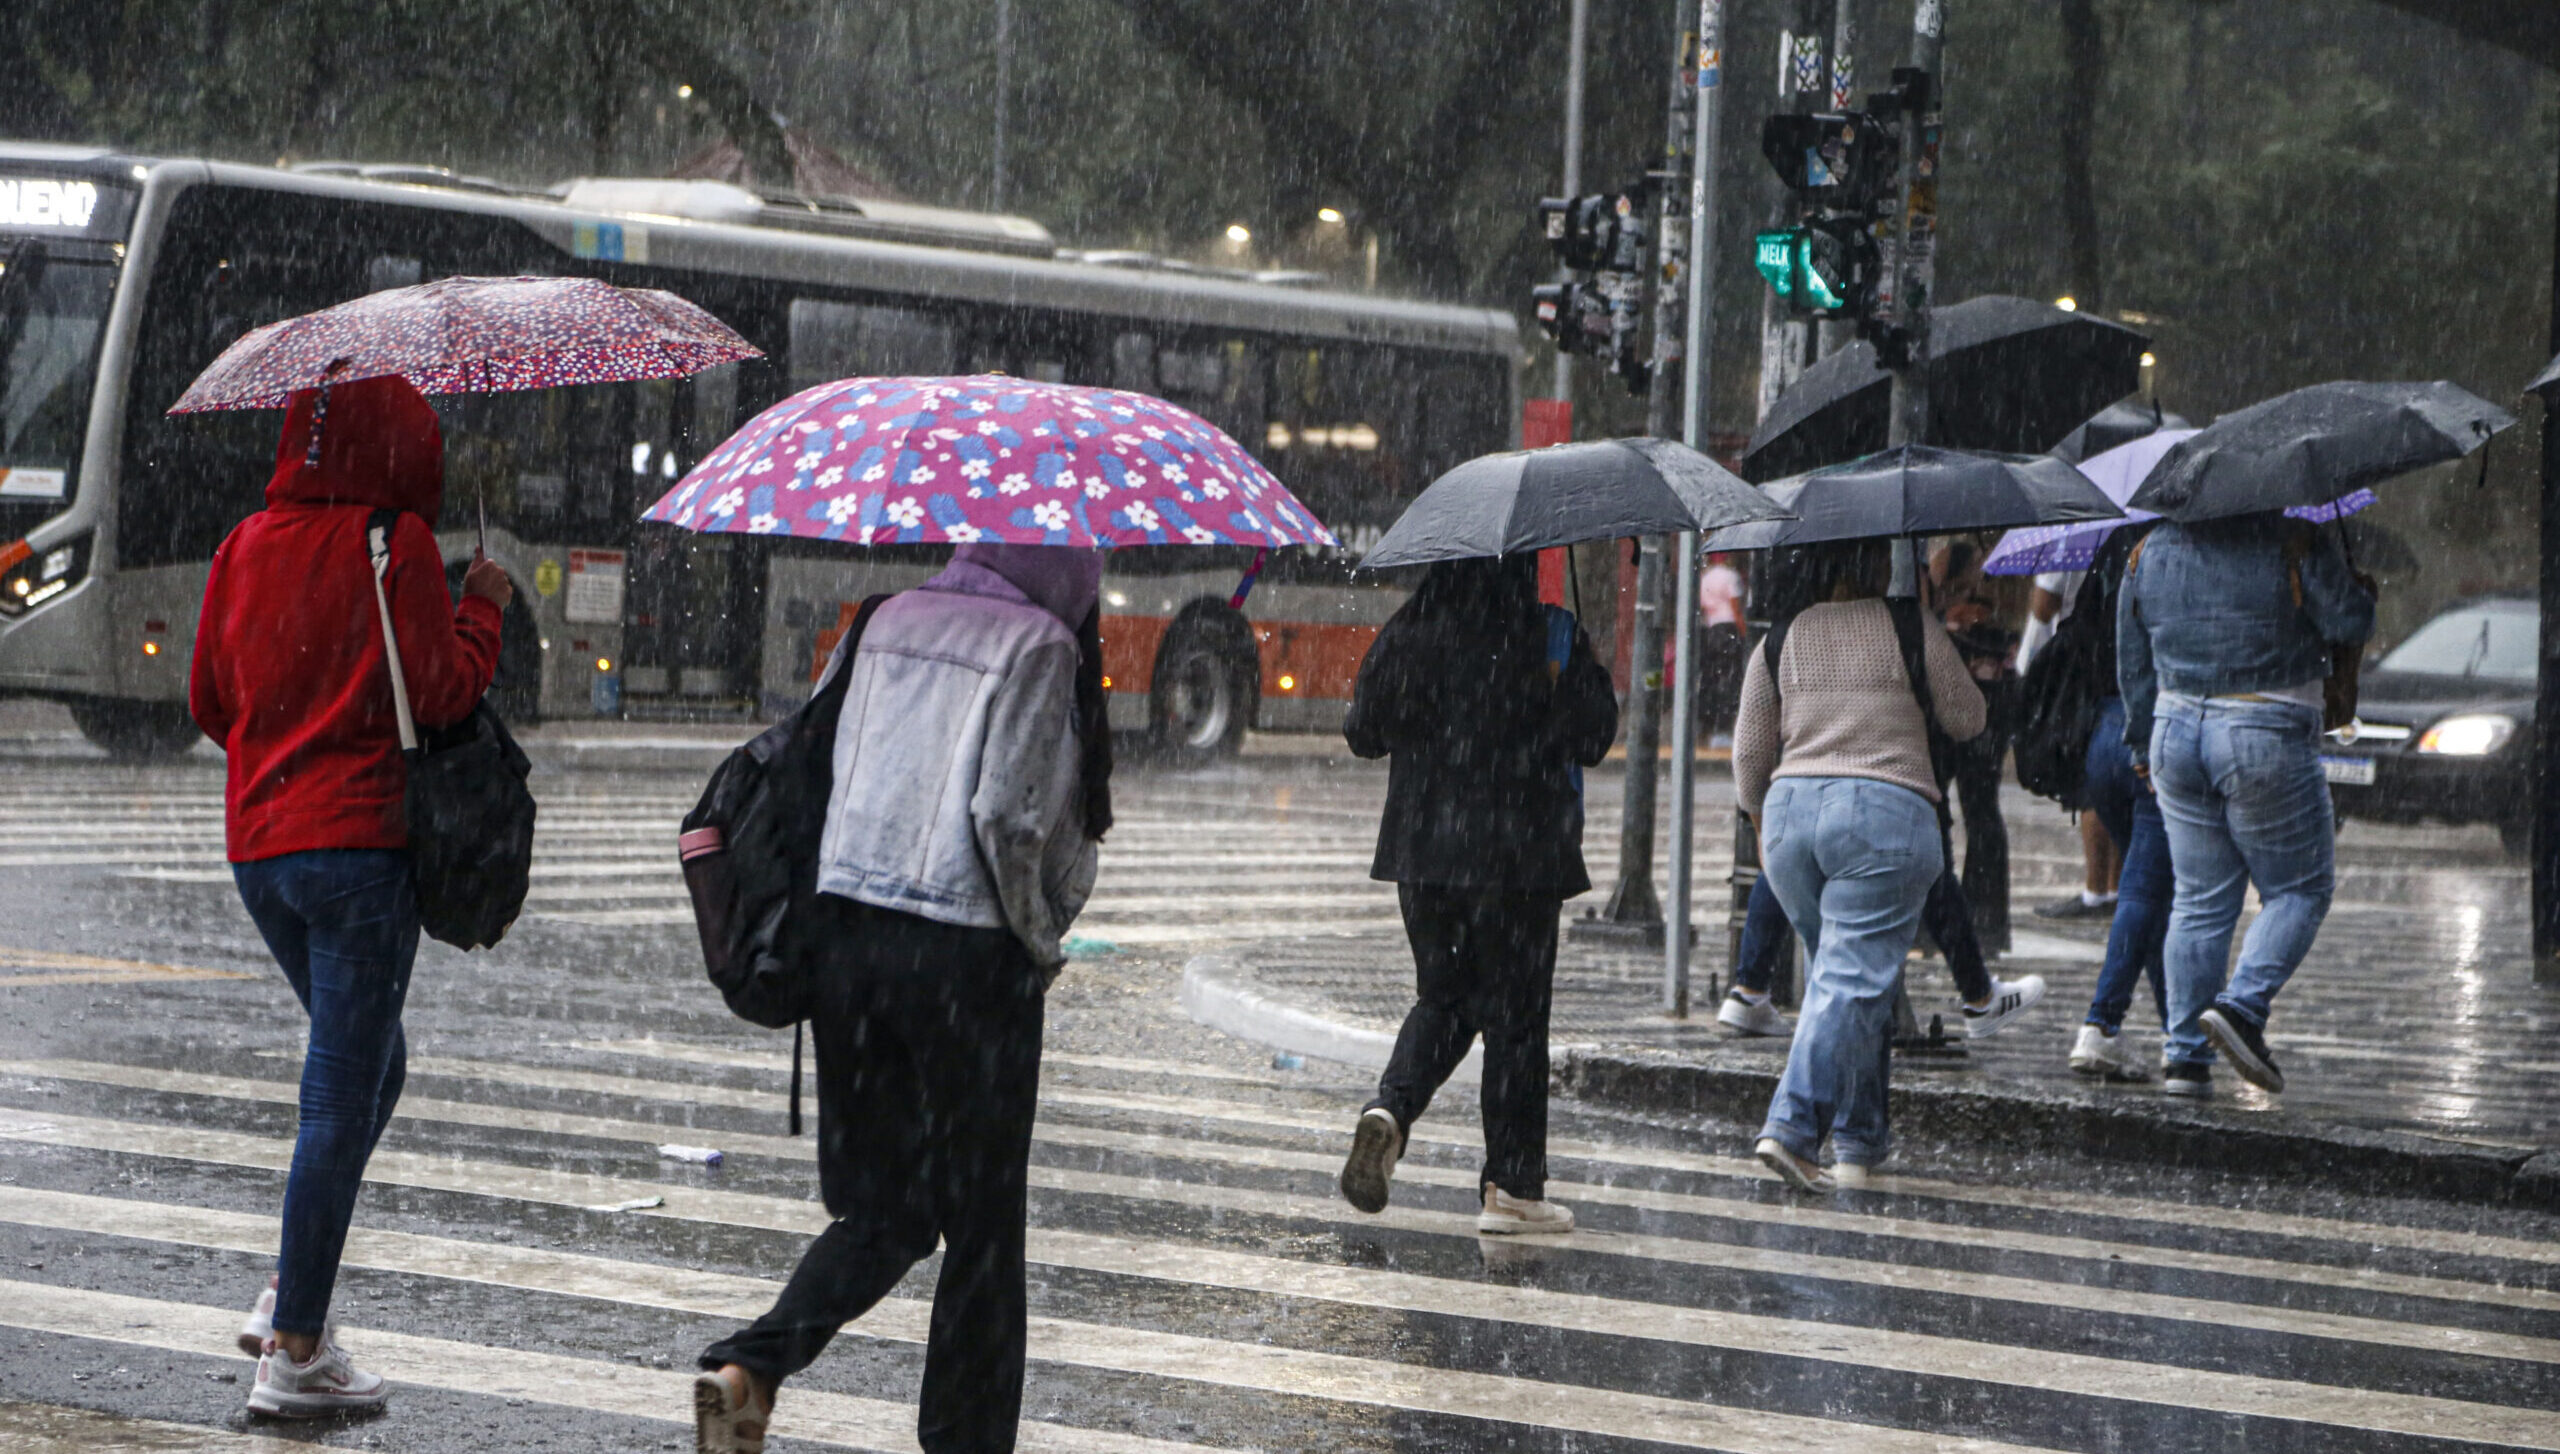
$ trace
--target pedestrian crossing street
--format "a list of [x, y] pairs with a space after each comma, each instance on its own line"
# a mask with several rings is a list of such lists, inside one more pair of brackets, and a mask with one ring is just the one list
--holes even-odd
[[[1050, 1056], [1033, 1158], [1031, 1374], [1023, 1448], [1089, 1454], [1341, 1448], [1802, 1451], [2560, 1448], [2560, 1248], [2537, 1239], [2023, 1187], [1887, 1178], [1878, 1190], [1819, 1204], [1791, 1200], [1733, 1145], [1633, 1139], [1559, 1112], [1550, 1190], [1583, 1218], [1571, 1238], [1481, 1240], [1469, 1216], [1479, 1144], [1460, 1105], [1422, 1122], [1386, 1215], [1353, 1213], [1331, 1191], [1353, 1098], [1347, 1088], [1294, 1088], [1283, 1074], [1072, 1052]], [[809, 1141], [776, 1135], [784, 1061], [763, 1046], [642, 1038], [559, 1045], [518, 1059], [414, 1055], [401, 1116], [375, 1156], [337, 1300], [347, 1346], [396, 1381], [387, 1434], [442, 1416], [506, 1427], [535, 1408], [587, 1432], [566, 1447], [682, 1447], [689, 1354], [768, 1302], [823, 1213], [809, 1198]], [[26, 1361], [170, 1369], [216, 1419], [237, 1405], [229, 1340], [271, 1257], [295, 1093], [289, 1056], [241, 1051], [180, 1067], [66, 1058], [0, 1062], [0, 1370], [23, 1398]], [[781, 1403], [780, 1446], [909, 1450], [931, 1281], [920, 1275], [854, 1328]], [[677, 1168], [653, 1148], [674, 1135], [725, 1151], [721, 1169]]]
[[[1284, 784], [1240, 805], [1235, 794], [1181, 787], [1179, 779], [1120, 789], [1118, 823], [1103, 846], [1098, 888], [1074, 930], [1086, 946], [1144, 947], [1400, 930], [1394, 887], [1369, 880], [1379, 788]], [[537, 836], [526, 915], [533, 919], [605, 927], [691, 925], [692, 917], [674, 851], [678, 823], [699, 795], [703, 773], [654, 773], [537, 781]], [[0, 846], [0, 870], [81, 867], [139, 880], [226, 884], [219, 767], [189, 764], [136, 776], [133, 770], [96, 766], [50, 768], [42, 786], [0, 787], [0, 808], [45, 828]], [[1616, 812], [1595, 802], [1588, 833], [1590, 870], [1599, 883], [1615, 872]], [[1701, 858], [1702, 872], [1722, 873], [1722, 862]]]

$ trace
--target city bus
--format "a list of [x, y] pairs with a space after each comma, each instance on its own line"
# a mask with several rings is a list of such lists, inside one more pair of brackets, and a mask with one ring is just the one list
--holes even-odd
[[767, 718], [797, 706], [856, 601], [923, 580], [936, 552], [690, 534], [635, 521], [641, 509], [753, 414], [810, 383], [857, 375], [985, 372], [1143, 390], [1195, 410], [1250, 448], [1342, 537], [1343, 549], [1278, 551], [1237, 606], [1250, 552], [1209, 546], [1116, 551], [1104, 584], [1111, 721], [1192, 758], [1232, 752], [1247, 730], [1334, 729], [1363, 652], [1408, 583], [1351, 567], [1418, 489], [1460, 460], [1515, 443], [1520, 342], [1510, 314], [1341, 291], [1307, 275], [1215, 270], [1132, 253], [1065, 250], [1035, 221], [896, 203], [821, 201], [700, 181], [581, 179], [541, 192], [421, 167], [326, 164], [284, 169], [0, 141], [0, 694], [63, 702], [85, 735], [120, 757], [180, 752], [196, 739], [183, 707], [195, 616], [212, 550], [263, 498], [282, 416], [274, 410], [168, 416], [164, 411], [204, 366], [248, 329], [367, 293], [449, 275], [586, 275], [685, 295], [742, 332], [765, 356], [679, 380], [439, 398], [448, 480], [439, 537], [456, 581], [479, 536], [515, 583], [492, 700], [510, 720]]

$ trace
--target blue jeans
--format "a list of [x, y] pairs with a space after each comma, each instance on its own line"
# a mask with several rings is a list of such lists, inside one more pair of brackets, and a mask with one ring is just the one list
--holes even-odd
[[405, 1045], [400, 1019], [420, 930], [409, 856], [397, 850], [314, 850], [232, 865], [243, 903], [309, 1016], [310, 1029], [299, 1094], [299, 1128], [284, 1195], [274, 1327], [280, 1332], [317, 1336], [323, 1330], [344, 1243], [365, 1166], [395, 1107], [405, 1078]]
[[[1943, 872], [1931, 889], [1922, 914], [1922, 926], [1939, 946], [1960, 998], [1969, 1003], [1982, 1003], [1992, 996], [1992, 980], [1970, 917], [1968, 904], [1955, 874]], [[1774, 983], [1781, 956], [1786, 947], [1787, 916], [1765, 871], [1755, 882], [1747, 904], [1738, 960], [1732, 971], [1734, 986], [1757, 994], [1767, 994]]]
[[2112, 1035], [2119, 1030], [2141, 979], [2147, 974], [2163, 1025], [2168, 1024], [2162, 956], [2172, 899], [2171, 858], [2157, 799], [2136, 773], [2125, 737], [2122, 699], [2112, 696], [2104, 702], [2085, 757], [2084, 796], [2123, 856], [2118, 893], [2106, 953], [2086, 1019]]
[[[2274, 997], [2306, 955], [2328, 910], [2334, 889], [2334, 827], [2329, 790], [2319, 761], [2320, 712], [2295, 703], [2185, 698], [2162, 695], [2148, 754], [2174, 869], [2175, 892], [2164, 948], [2169, 1006], [2168, 1056], [2173, 1061], [2203, 1063], [2213, 1058], [2197, 1019], [2208, 1006], [2219, 1005], [2263, 1028]], [[2254, 882], [2263, 903], [2225, 988], [2230, 944], [2248, 886]]]
[[1765, 874], [1808, 950], [1807, 987], [1790, 1054], [1761, 1132], [1804, 1159], [1815, 1159], [1827, 1132], [1837, 1159], [1860, 1165], [1877, 1165], [1890, 1151], [1887, 1111], [1889, 1036], [1893, 997], [1932, 884], [1944, 870], [1943, 844], [1934, 804], [1906, 787], [1858, 778], [1781, 778], [1771, 785], [1764, 809]]

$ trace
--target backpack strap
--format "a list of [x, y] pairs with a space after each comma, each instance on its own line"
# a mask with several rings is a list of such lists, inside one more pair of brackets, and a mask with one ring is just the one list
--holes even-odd
[[[1946, 767], [1953, 744], [1940, 726], [1928, 673], [1920, 603], [1916, 597], [1886, 597], [1885, 604], [1893, 624], [1907, 680], [1922, 717], [1927, 754], [1934, 782], [1944, 785], [1952, 775]], [[1951, 817], [1945, 789], [1941, 786], [1937, 807], [1943, 838], [1951, 831]]]
[[1764, 637], [1762, 645], [1768, 679], [1772, 696], [1772, 710], [1783, 737], [1783, 692], [1780, 669], [1786, 639], [1795, 618], [1790, 614], [1776, 619]]
[[[404, 752], [416, 751], [419, 741], [405, 680], [405, 672], [388, 605], [385, 581], [390, 560], [390, 543], [399, 511], [378, 508], [368, 514], [365, 531], [382, 638], [391, 685], [399, 745]], [[313, 449], [318, 449], [318, 421], [315, 415]]]

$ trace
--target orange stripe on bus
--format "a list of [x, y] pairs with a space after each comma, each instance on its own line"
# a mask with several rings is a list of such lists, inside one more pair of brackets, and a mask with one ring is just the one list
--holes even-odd
[[[1379, 630], [1375, 625], [1274, 621], [1253, 622], [1259, 657], [1262, 693], [1265, 697], [1350, 699], [1360, 664]], [[1171, 620], [1151, 615], [1106, 615], [1100, 621], [1105, 675], [1114, 693], [1146, 694], [1151, 690], [1154, 665]], [[858, 602], [843, 602], [836, 623], [817, 631], [809, 676], [813, 682], [858, 610]]]

